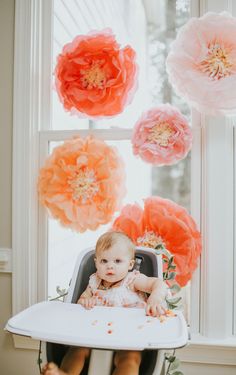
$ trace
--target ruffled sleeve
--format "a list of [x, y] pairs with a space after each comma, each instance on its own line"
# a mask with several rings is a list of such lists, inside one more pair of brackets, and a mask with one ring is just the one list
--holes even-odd
[[130, 287], [134, 282], [137, 276], [141, 274], [140, 273], [138, 270], [134, 270], [134, 271], [128, 273], [123, 282], [123, 285], [127, 287]]
[[92, 292], [95, 292], [98, 288], [101, 282], [101, 280], [98, 276], [97, 273], [95, 273], [91, 275], [89, 279], [89, 287], [90, 287]]

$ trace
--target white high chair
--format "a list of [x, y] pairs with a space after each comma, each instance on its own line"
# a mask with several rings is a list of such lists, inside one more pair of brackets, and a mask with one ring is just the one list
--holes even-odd
[[[110, 375], [113, 369], [113, 358], [114, 350], [143, 350], [142, 360], [139, 375], [159, 375], [163, 373], [164, 349], [173, 349], [186, 346], [188, 338], [187, 325], [181, 312], [177, 311], [175, 317], [167, 318], [162, 324], [158, 318], [146, 317], [144, 309], [136, 308], [96, 307], [90, 310], [85, 310], [82, 306], [75, 304], [88, 284], [89, 276], [95, 272], [94, 257], [94, 249], [89, 248], [79, 254], [65, 303], [50, 301], [42, 302], [34, 305], [11, 318], [5, 328], [12, 333], [31, 337], [38, 340], [46, 342], [47, 361], [53, 361], [59, 365], [69, 346], [93, 347], [89, 362], [83, 370], [82, 375]], [[157, 256], [153, 249], [136, 247], [136, 263], [135, 267], [148, 276], [162, 277], [162, 263], [161, 256]]]

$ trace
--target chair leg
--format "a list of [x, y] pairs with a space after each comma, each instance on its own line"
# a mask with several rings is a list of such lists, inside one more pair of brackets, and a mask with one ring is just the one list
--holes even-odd
[[153, 375], [165, 375], [165, 351], [163, 350], [158, 350], [157, 360], [156, 363], [153, 373]]
[[91, 353], [90, 360], [89, 364], [88, 375], [109, 375], [111, 372], [113, 357], [113, 351], [105, 350], [98, 350], [93, 349]]

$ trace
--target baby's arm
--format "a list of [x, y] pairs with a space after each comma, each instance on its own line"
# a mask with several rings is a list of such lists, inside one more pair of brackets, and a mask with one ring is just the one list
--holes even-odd
[[84, 308], [89, 309], [93, 308], [95, 306], [96, 302], [96, 297], [93, 297], [91, 289], [89, 285], [88, 285], [84, 292], [81, 295], [78, 301], [77, 300], [77, 304], [81, 304]]
[[154, 316], [158, 316], [164, 314], [165, 314], [166, 310], [163, 305], [164, 301], [165, 303], [165, 298], [167, 294], [167, 287], [165, 283], [161, 279], [153, 277], [148, 277], [143, 274], [139, 274], [136, 278], [134, 282], [134, 288], [137, 290], [145, 292], [150, 294], [150, 295], [147, 301], [146, 310], [146, 314], [149, 315]]

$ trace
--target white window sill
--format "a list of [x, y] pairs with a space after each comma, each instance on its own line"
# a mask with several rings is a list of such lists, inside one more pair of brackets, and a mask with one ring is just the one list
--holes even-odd
[[222, 339], [215, 339], [206, 337], [202, 335], [192, 335], [189, 341], [189, 344], [196, 346], [208, 346], [213, 347], [211, 346], [224, 347], [234, 347], [236, 351], [236, 337], [229, 337]]
[[186, 347], [177, 350], [177, 356], [181, 362], [211, 365], [221, 365], [236, 366], [236, 338], [231, 337], [224, 339], [218, 340], [205, 337], [199, 335], [193, 337], [188, 343]]

